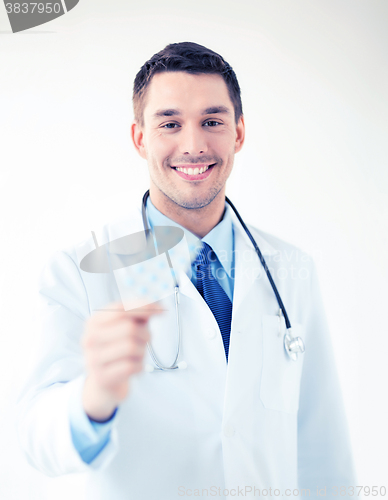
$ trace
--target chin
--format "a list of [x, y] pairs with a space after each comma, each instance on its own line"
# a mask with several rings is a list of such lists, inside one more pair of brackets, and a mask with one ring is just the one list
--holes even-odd
[[180, 195], [176, 196], [172, 196], [170, 199], [177, 205], [183, 208], [188, 209], [198, 209], [203, 208], [211, 204], [216, 197], [220, 191], [212, 191], [210, 192], [204, 193], [200, 195], [190, 196], [191, 195], [184, 196]]

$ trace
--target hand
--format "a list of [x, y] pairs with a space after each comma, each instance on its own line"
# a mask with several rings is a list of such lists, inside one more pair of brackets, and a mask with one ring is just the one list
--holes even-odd
[[125, 399], [129, 390], [130, 376], [143, 370], [143, 361], [147, 343], [150, 339], [148, 324], [149, 319], [152, 315], [161, 313], [162, 309], [154, 304], [125, 311], [121, 302], [108, 305], [107, 310], [95, 313], [86, 323], [85, 332], [82, 342], [88, 374], [83, 391], [83, 407], [88, 416], [95, 420], [107, 420], [121, 401]]

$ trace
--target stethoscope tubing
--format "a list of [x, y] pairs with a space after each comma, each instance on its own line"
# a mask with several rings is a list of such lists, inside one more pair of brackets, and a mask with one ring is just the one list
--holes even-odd
[[231, 201], [226, 197], [224, 197], [233, 210], [246, 233], [250, 239], [253, 245], [263, 267], [266, 273], [272, 288], [277, 300], [279, 306], [284, 316], [287, 330], [291, 328], [291, 324], [286, 311], [285, 307], [275, 284], [266, 262], [255, 240], [241, 217], [239, 213]]
[[[280, 310], [284, 317], [287, 330], [291, 330], [291, 324], [284, 305], [271, 274], [266, 262], [254, 238], [237, 210], [229, 198], [225, 196], [225, 199], [233, 210], [242, 226], [252, 243], [262, 265], [265, 271], [277, 300]], [[159, 361], [149, 341], [148, 348], [150, 355], [158, 370], [164, 371], [167, 370], [173, 370], [179, 368], [177, 362], [179, 358], [181, 341], [181, 330], [179, 310], [179, 286], [176, 279], [175, 273], [172, 273], [175, 281], [174, 295], [177, 325], [177, 352], [173, 364], [168, 367], [162, 365]], [[147, 190], [142, 199], [142, 210], [143, 226], [147, 236], [150, 231], [146, 214], [146, 203], [149, 196], [149, 190]], [[168, 255], [167, 256], [170, 269], [172, 269], [171, 261]], [[287, 334], [284, 339], [288, 339]]]

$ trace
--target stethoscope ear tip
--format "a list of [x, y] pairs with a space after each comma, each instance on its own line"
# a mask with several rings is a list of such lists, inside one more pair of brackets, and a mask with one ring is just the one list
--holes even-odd
[[177, 367], [180, 369], [186, 369], [187, 367], [187, 363], [184, 361], [182, 361], [178, 363]]

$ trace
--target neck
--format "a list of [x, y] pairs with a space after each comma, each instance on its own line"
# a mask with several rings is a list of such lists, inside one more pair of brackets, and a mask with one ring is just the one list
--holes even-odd
[[156, 189], [154, 190], [151, 185], [150, 190], [150, 197], [153, 204], [161, 213], [202, 239], [207, 234], [221, 221], [225, 208], [225, 193], [223, 189], [207, 206], [196, 209], [188, 209], [179, 205], [174, 202], [160, 191]]

